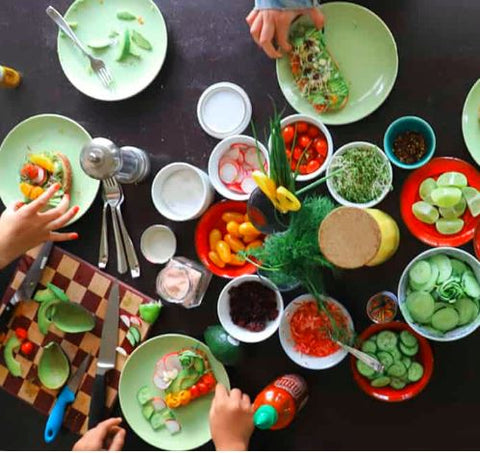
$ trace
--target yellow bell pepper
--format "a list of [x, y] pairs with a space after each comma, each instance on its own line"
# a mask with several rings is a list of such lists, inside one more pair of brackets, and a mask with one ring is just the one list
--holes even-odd
[[276, 186], [275, 182], [271, 179], [264, 173], [256, 169], [252, 174], [253, 179], [261, 191], [273, 202], [276, 197]]
[[291, 211], [297, 211], [301, 209], [301, 204], [297, 197], [292, 193], [282, 186], [281, 186], [276, 189], [277, 199], [281, 208], [281, 210], [286, 212]]

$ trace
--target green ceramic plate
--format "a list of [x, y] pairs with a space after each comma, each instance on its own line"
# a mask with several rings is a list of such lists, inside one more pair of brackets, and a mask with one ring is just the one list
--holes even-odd
[[161, 391], [154, 386], [152, 381], [156, 362], [166, 353], [177, 351], [186, 347], [198, 347], [206, 352], [217, 380], [229, 388], [229, 378], [222, 364], [213, 357], [206, 345], [191, 337], [178, 334], [167, 334], [152, 338], [144, 343], [134, 351], [125, 364], [120, 378], [119, 391], [120, 406], [127, 422], [137, 435], [154, 447], [167, 450], [189, 450], [197, 448], [209, 441], [211, 437], [209, 427], [209, 412], [213, 395], [205, 396], [196, 400], [187, 406], [174, 411], [182, 427], [181, 431], [173, 436], [163, 428], [158, 431], [154, 431], [147, 420], [142, 416], [141, 407], [136, 398], [136, 392], [142, 385], [149, 385], [153, 394], [161, 395]]
[[[74, 31], [84, 44], [94, 44], [103, 41], [108, 40], [112, 33], [118, 33], [115, 44], [103, 49], [92, 50], [93, 56], [103, 59], [115, 82], [110, 89], [105, 88], [96, 74], [91, 71], [88, 59], [84, 57], [68, 37], [59, 32], [58, 41], [58, 54], [63, 71], [72, 84], [81, 92], [93, 98], [108, 101], [122, 100], [133, 96], [145, 89], [157, 76], [165, 59], [167, 48], [167, 30], [163, 16], [153, 1], [149, 0], [76, 0], [70, 7], [65, 15], [66, 20], [77, 24]], [[129, 56], [122, 62], [116, 61], [119, 51], [121, 39], [125, 29], [134, 30], [141, 33], [151, 44], [152, 50], [144, 50], [132, 44], [132, 48], [140, 57]], [[121, 20], [117, 19], [117, 13], [123, 11], [129, 12], [138, 18], [137, 20]]]
[[464, 139], [467, 147], [473, 159], [480, 165], [480, 78], [474, 85], [468, 95], [464, 105], [462, 119], [462, 127]]
[[0, 198], [6, 206], [23, 198], [19, 188], [20, 177], [19, 173], [28, 152], [59, 151], [63, 153], [69, 158], [72, 168], [72, 180], [71, 205], [78, 205], [80, 209], [79, 213], [68, 223], [70, 224], [82, 217], [94, 201], [99, 187], [99, 181], [91, 178], [84, 173], [80, 166], [79, 157], [81, 149], [91, 138], [88, 132], [76, 122], [63, 116], [52, 114], [43, 114], [28, 118], [13, 128], [6, 137], [0, 147], [0, 165], [2, 177], [0, 179]]
[[287, 100], [294, 109], [300, 113], [316, 116], [324, 123], [330, 125], [339, 125], [352, 123], [362, 119], [374, 112], [386, 99], [394, 86], [398, 70], [398, 59], [397, 48], [393, 35], [383, 21], [371, 11], [361, 6], [351, 3], [336, 2], [323, 4], [322, 9], [326, 17], [326, 41], [329, 49], [339, 66], [350, 87], [350, 95], [347, 105], [338, 112], [319, 114], [306, 99], [301, 96], [296, 86], [287, 56], [277, 61], [277, 76], [282, 91]]

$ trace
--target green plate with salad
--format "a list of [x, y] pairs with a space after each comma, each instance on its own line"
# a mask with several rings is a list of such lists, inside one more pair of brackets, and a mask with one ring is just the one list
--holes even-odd
[[[187, 348], [199, 349], [208, 359], [209, 365], [217, 381], [230, 388], [229, 379], [224, 367], [219, 361], [215, 359], [206, 345], [191, 337], [179, 334], [165, 334], [153, 338], [145, 342], [134, 351], [125, 364], [120, 378], [119, 389], [119, 395], [120, 405], [125, 419], [138, 436], [151, 445], [159, 449], [170, 450], [190, 450], [195, 449], [211, 440], [209, 425], [209, 412], [214, 392], [199, 397], [185, 406], [172, 409], [170, 417], [174, 417], [180, 428], [179, 432], [171, 433], [167, 426], [162, 426], [162, 414], [171, 412], [158, 406], [162, 398], [167, 399], [163, 391], [157, 387], [157, 373], [159, 365], [166, 357], [171, 356]], [[155, 414], [145, 413], [145, 409], [149, 409], [149, 400], [151, 396], [155, 410]], [[155, 425], [155, 416], [160, 419], [159, 425]], [[142, 396], [144, 392], [148, 393], [147, 397]]]
[[468, 149], [473, 159], [480, 165], [480, 78], [474, 85], [470, 91], [466, 99], [463, 110], [462, 119], [462, 129], [465, 142]]
[[323, 4], [322, 9], [326, 17], [325, 33], [316, 30], [306, 17], [302, 17], [292, 25], [290, 36], [293, 49], [290, 55], [277, 61], [277, 75], [280, 87], [287, 100], [294, 109], [300, 113], [316, 116], [324, 123], [330, 125], [339, 125], [352, 123], [360, 120], [371, 114], [386, 100], [394, 85], [398, 71], [398, 55], [395, 40], [387, 25], [376, 15], [368, 9], [352, 3], [340, 2]]
[[88, 60], [63, 32], [58, 33], [58, 53], [61, 66], [67, 78], [77, 89], [88, 96], [99, 100], [110, 101], [122, 100], [133, 96], [145, 89], [157, 76], [163, 65], [167, 50], [167, 31], [164, 19], [159, 9], [152, 0], [76, 0], [69, 8], [64, 16], [80, 40], [84, 43], [94, 56], [103, 60], [114, 81], [110, 88], [104, 87], [99, 78], [91, 69]]

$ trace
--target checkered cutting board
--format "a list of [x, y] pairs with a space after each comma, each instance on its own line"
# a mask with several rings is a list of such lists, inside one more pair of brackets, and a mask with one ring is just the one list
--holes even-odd
[[[22, 366], [22, 378], [15, 378], [8, 372], [2, 354], [0, 354], [0, 386], [13, 395], [23, 400], [45, 415], [49, 413], [53, 406], [60, 390], [54, 391], [44, 388], [39, 381], [37, 375], [37, 368], [43, 347], [51, 341], [58, 342], [71, 361], [71, 373], [74, 373], [88, 352], [95, 356], [92, 361], [77, 393], [75, 402], [67, 409], [63, 425], [75, 433], [82, 434], [87, 430], [89, 408], [103, 323], [110, 287], [114, 279], [90, 264], [54, 246], [37, 289], [42, 289], [47, 282], [51, 282], [66, 292], [70, 300], [80, 303], [97, 317], [94, 329], [90, 332], [74, 334], [66, 334], [56, 328], [52, 323], [46, 336], [41, 334], [37, 322], [37, 312], [39, 304], [33, 301], [21, 302], [17, 307], [7, 336], [14, 335], [14, 330], [20, 326], [28, 331], [28, 338], [34, 345], [34, 350], [28, 358], [20, 353], [15, 356]], [[136, 315], [140, 304], [152, 299], [119, 281], [120, 295], [120, 314]], [[35, 249], [21, 258], [12, 280], [2, 299], [2, 303], [7, 303], [21, 283], [39, 249]], [[111, 409], [117, 397], [120, 373], [127, 358], [117, 353], [116, 368], [107, 374], [106, 385], [106, 406]], [[127, 352], [132, 349], [125, 337], [127, 327], [119, 320], [119, 343]], [[140, 328], [143, 340], [147, 336], [150, 325], [144, 322]]]

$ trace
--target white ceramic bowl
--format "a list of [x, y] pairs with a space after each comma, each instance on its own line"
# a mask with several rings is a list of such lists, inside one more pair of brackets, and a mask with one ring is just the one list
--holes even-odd
[[446, 342], [458, 340], [467, 336], [476, 330], [480, 325], [480, 313], [474, 321], [467, 325], [459, 327], [442, 335], [436, 334], [428, 330], [423, 325], [414, 322], [406, 306], [406, 302], [408, 282], [408, 273], [412, 266], [418, 261], [423, 259], [427, 259], [435, 255], [444, 254], [464, 262], [471, 267], [477, 279], [480, 280], [480, 262], [470, 254], [458, 248], [446, 247], [439, 247], [422, 252], [410, 262], [404, 270], [401, 276], [398, 287], [398, 301], [400, 310], [406, 321], [415, 332], [431, 340]]
[[268, 152], [264, 145], [259, 142], [256, 142], [254, 138], [246, 135], [235, 135], [224, 139], [216, 145], [210, 156], [208, 166], [208, 172], [211, 183], [219, 194], [226, 198], [231, 200], [244, 201], [248, 200], [251, 194], [241, 194], [237, 192], [234, 192], [227, 188], [221, 180], [219, 176], [219, 163], [225, 152], [227, 152], [233, 144], [240, 143], [255, 147], [258, 143], [258, 148], [265, 158], [268, 164]]
[[327, 187], [332, 197], [339, 203], [344, 206], [363, 208], [370, 208], [375, 206], [381, 202], [388, 194], [391, 190], [391, 185], [393, 181], [393, 172], [391, 163], [385, 153], [377, 146], [369, 142], [357, 141], [346, 144], [338, 149], [332, 157], [327, 168], [327, 177], [331, 174], [332, 163], [334, 162], [336, 157], [344, 153], [351, 148], [364, 148], [364, 147], [376, 149], [379, 154], [384, 159], [387, 164], [389, 173], [390, 183], [377, 198], [366, 203], [354, 203], [347, 200], [338, 194], [334, 186], [332, 178], [327, 180]]
[[[180, 162], [178, 163], [172, 163], [162, 168], [155, 177], [152, 186], [151, 192], [153, 203], [160, 214], [169, 219], [175, 221], [185, 221], [194, 219], [200, 217], [214, 200], [214, 190], [210, 183], [208, 176], [205, 172], [190, 164]], [[171, 179], [174, 174], [179, 173], [175, 180]]]
[[[309, 294], [305, 294], [294, 299], [286, 308], [283, 314], [280, 325], [279, 332], [280, 341], [283, 348], [288, 357], [294, 362], [304, 368], [316, 370], [327, 369], [333, 367], [342, 361], [348, 354], [345, 350], [341, 348], [333, 354], [323, 357], [319, 357], [309, 356], [301, 353], [295, 349], [294, 341], [291, 336], [290, 325], [290, 320], [295, 312], [302, 304], [314, 300], [313, 296]], [[328, 300], [341, 308], [348, 320], [349, 328], [354, 331], [353, 322], [350, 315], [344, 306], [334, 299], [329, 297]]]
[[176, 238], [172, 230], [168, 226], [162, 225], [152, 225], [144, 231], [141, 237], [141, 244], [140, 244], [142, 253], [147, 260], [148, 261], [155, 264], [162, 264], [167, 262], [175, 254], [177, 243]]
[[[312, 116], [303, 114], [295, 114], [288, 116], [281, 120], [281, 127], [282, 129], [290, 124], [302, 121], [313, 125], [319, 128], [324, 135], [327, 141], [328, 146], [327, 155], [325, 161], [321, 167], [316, 171], [310, 174], [306, 175], [302, 175], [298, 174], [296, 180], [300, 182], [310, 181], [316, 179], [326, 170], [331, 159], [333, 154], [333, 141], [330, 133], [327, 127], [320, 121], [316, 118]], [[271, 140], [269, 137], [269, 148], [271, 145]]]
[[[261, 278], [255, 275], [244, 275], [236, 278], [230, 281], [224, 288], [220, 294], [217, 306], [217, 313], [221, 324], [230, 336], [244, 343], [256, 343], [261, 342], [272, 336], [276, 332], [279, 327], [284, 307], [283, 299], [277, 287], [266, 278]], [[230, 301], [229, 292], [230, 288], [238, 286], [243, 283], [252, 281], [259, 282], [275, 291], [277, 302], [277, 307], [279, 314], [275, 320], [267, 322], [266, 328], [260, 332], [252, 332], [233, 323], [230, 314]]]

